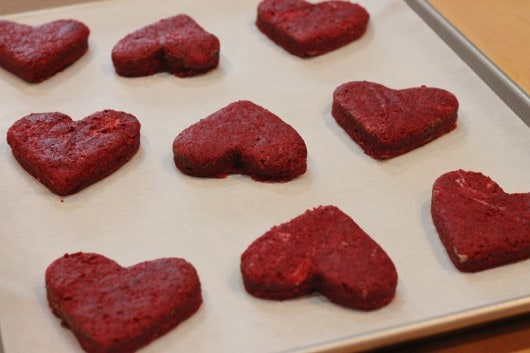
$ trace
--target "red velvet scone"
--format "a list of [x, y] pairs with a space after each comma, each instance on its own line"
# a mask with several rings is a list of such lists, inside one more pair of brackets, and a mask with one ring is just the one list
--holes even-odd
[[28, 82], [37, 83], [45, 80], [72, 64], [85, 54], [88, 48], [89, 28], [81, 22], [73, 20], [59, 20], [34, 27], [0, 19], [0, 66]]
[[325, 295], [331, 301], [344, 306], [369, 311], [386, 305], [394, 298], [398, 278], [394, 264], [382, 248], [361, 229], [350, 217], [334, 206], [321, 206], [308, 211], [286, 223], [274, 227], [252, 243], [241, 256], [241, 272], [245, 288], [251, 294], [260, 298], [280, 300], [296, 297], [317, 291]]
[[440, 238], [451, 260], [459, 271], [470, 272], [475, 272], [526, 259], [530, 257], [530, 193], [517, 193], [511, 194], [505, 193], [500, 186], [488, 177], [480, 173], [460, 170], [456, 170], [442, 175], [433, 184], [431, 210], [433, 220]]
[[376, 159], [387, 159], [403, 154], [423, 145], [455, 129], [459, 104], [455, 96], [451, 93], [445, 90], [437, 88], [421, 87], [398, 90], [391, 89], [377, 83], [362, 81], [356, 81], [343, 84], [336, 89], [333, 95], [332, 114], [336, 121], [348, 134], [352, 139], [362, 147], [365, 153]]
[[206, 31], [187, 15], [182, 14], [170, 18], [164, 19], [140, 29], [126, 36], [115, 45], [112, 51], [112, 60], [116, 71], [119, 75], [127, 77], [134, 77], [151, 75], [160, 72], [168, 72], [180, 77], [192, 76], [209, 71], [217, 67], [219, 62], [220, 43], [216, 36]]
[[34, 113], [20, 119], [11, 126], [7, 133], [7, 142], [11, 146], [13, 155], [23, 168], [56, 194], [65, 195], [76, 193], [83, 188], [100, 180], [112, 173], [132, 158], [139, 148], [140, 142], [140, 122], [132, 115], [124, 112], [105, 110], [93, 114], [79, 121], [74, 121], [68, 116], [59, 112], [47, 113]]
[[200, 177], [220, 177], [237, 173], [249, 175], [258, 180], [277, 181], [288, 181], [306, 172], [307, 149], [304, 141], [295, 129], [267, 110], [249, 101], [238, 101], [227, 106], [194, 124], [178, 134], [173, 143], [174, 160], [178, 169], [188, 175]]
[[90, 353], [130, 353], [163, 335], [194, 314], [202, 304], [201, 285], [195, 268], [185, 260], [177, 258], [166, 258], [143, 262], [130, 267], [124, 268], [112, 260], [97, 254], [83, 253], [67, 254], [53, 262], [46, 270], [45, 279], [48, 302], [53, 313], [72, 331], [84, 350]]
[[266, 35], [274, 42], [290, 53], [302, 57], [308, 57], [320, 55], [329, 52], [345, 45], [359, 38], [365, 33], [369, 19], [369, 14], [362, 6], [345, 1], [326, 1], [314, 4], [303, 0], [264, 0], [258, 5], [256, 24], [260, 31]]

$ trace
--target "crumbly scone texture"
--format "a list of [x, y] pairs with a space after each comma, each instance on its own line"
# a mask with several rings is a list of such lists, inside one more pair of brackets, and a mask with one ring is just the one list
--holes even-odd
[[459, 104], [455, 96], [446, 90], [424, 86], [399, 90], [391, 89], [378, 83], [363, 81], [353, 81], [341, 85], [333, 92], [332, 114], [336, 121], [357, 144], [363, 149], [365, 153], [378, 160], [391, 158], [401, 155], [419, 147], [455, 129]]
[[285, 223], [273, 227], [263, 235], [255, 240], [242, 254], [240, 267], [244, 285], [248, 293], [260, 298], [282, 300], [308, 294], [314, 291], [322, 293], [331, 301], [343, 306], [367, 311], [383, 307], [394, 299], [398, 278], [396, 268], [387, 253], [347, 215], [335, 206], [319, 206]]
[[269, 181], [288, 181], [304, 173], [307, 167], [307, 149], [304, 141], [294, 128], [266, 109], [249, 101], [240, 101], [230, 104], [187, 128], [177, 135], [173, 143], [174, 162], [177, 168], [184, 173], [192, 176], [203, 177], [221, 177], [235, 173], [249, 175], [258, 180]]
[[464, 272], [476, 272], [530, 258], [530, 193], [507, 193], [495, 182], [489, 177], [481, 173], [461, 170], [457, 170], [443, 174], [434, 182], [432, 190], [431, 212], [433, 221], [442, 243], [456, 268]]
[[192, 18], [185, 14], [181, 14], [176, 16], [164, 19], [133, 32], [121, 39], [113, 48], [111, 56], [115, 70], [120, 76], [131, 77], [146, 76], [161, 72], [168, 72], [180, 77], [192, 76], [207, 72], [217, 67], [219, 63], [220, 43], [218, 38], [205, 30]]
[[88, 51], [88, 45], [89, 29], [84, 23], [69, 19], [62, 19], [34, 27], [5, 20], [0, 20], [0, 66], [28, 82], [37, 83], [44, 81], [74, 63]]
[[324, 54], [339, 48], [359, 38], [365, 33], [369, 20], [369, 14], [362, 6], [345, 1], [326, 1], [314, 4], [303, 0], [263, 0], [258, 6], [256, 24], [260, 31], [281, 47], [290, 53], [302, 57], [311, 57]]
[[40, 113], [33, 113], [18, 120], [7, 131], [7, 141], [15, 158], [23, 168], [53, 192], [59, 195], [67, 195], [72, 194], [108, 176], [131, 159], [138, 150], [140, 145], [140, 122], [131, 114], [119, 111], [105, 110], [93, 114], [79, 121], [74, 121], [68, 116], [60, 112]]
[[122, 267], [117, 263], [101, 255], [92, 253], [67, 254], [53, 262], [46, 270], [45, 279], [48, 303], [53, 313], [62, 320], [64, 325], [71, 330], [84, 350], [90, 353], [131, 353], [166, 333], [191, 316], [198, 310], [202, 302], [201, 287], [198, 275], [194, 267], [184, 259], [176, 258], [166, 258], [143, 262], [130, 267]]

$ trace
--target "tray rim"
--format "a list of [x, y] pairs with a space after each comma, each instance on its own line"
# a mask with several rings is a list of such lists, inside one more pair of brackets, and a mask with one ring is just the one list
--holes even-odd
[[470, 41], [438, 11], [427, 1], [423, 0], [404, 0], [407, 4], [439, 37], [472, 69], [504, 102], [529, 128], [530, 126], [530, 95], [527, 93], [482, 52], [481, 50]]
[[468, 310], [456, 312], [434, 317], [427, 320], [419, 320], [415, 322], [395, 326], [385, 330], [364, 334], [360, 337], [341, 340], [340, 343], [325, 343], [316, 347], [301, 347], [300, 349], [285, 351], [291, 353], [335, 353], [346, 352], [350, 353], [361, 352], [376, 349], [382, 349], [417, 340], [457, 331], [475, 326], [513, 318], [530, 312], [530, 296], [523, 296], [521, 297], [502, 301], [492, 305], [487, 305]]

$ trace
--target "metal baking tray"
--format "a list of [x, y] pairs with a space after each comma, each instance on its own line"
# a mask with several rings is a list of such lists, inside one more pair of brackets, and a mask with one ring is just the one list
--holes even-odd
[[530, 127], [530, 99], [529, 95], [478, 48], [471, 42], [449, 22], [434, 8], [430, 5], [428, 1], [416, 0], [406, 0], [407, 4], [422, 17], [427, 24], [457, 53], [462, 60], [468, 64], [473, 71], [477, 73], [488, 86]]
[[[474, 274], [462, 274], [452, 266], [438, 238], [430, 216], [430, 194], [433, 181], [444, 172], [461, 168], [481, 172], [493, 178], [508, 192], [527, 192], [530, 184], [530, 130], [490, 87], [404, 2], [395, 0], [359, 1], [371, 14], [369, 29], [362, 39], [331, 53], [307, 60], [289, 55], [261, 34], [254, 25], [258, 0], [195, 1], [179, 2], [168, 0], [111, 0], [102, 2], [10, 15], [2, 18], [35, 25], [63, 17], [84, 21], [91, 29], [89, 52], [70, 68], [40, 84], [29, 84], [0, 69], [0, 133], [4, 135], [15, 120], [34, 112], [60, 111], [78, 119], [105, 108], [133, 113], [142, 123], [141, 150], [130, 162], [109, 177], [75, 195], [60, 197], [51, 193], [18, 165], [5, 142], [0, 145], [1, 196], [0, 211], [0, 324], [6, 353], [35, 351], [61, 353], [83, 352], [71, 332], [63, 328], [47, 306], [44, 284], [44, 270], [55, 259], [66, 253], [80, 251], [101, 253], [125, 266], [161, 257], [184, 257], [196, 267], [202, 282], [204, 304], [196, 314], [174, 330], [141, 350], [145, 352], [350, 352], [382, 346], [530, 311], [529, 260]], [[274, 225], [283, 223], [314, 206], [334, 204], [352, 217], [392, 258], [400, 275], [396, 298], [390, 305], [374, 312], [361, 312], [334, 305], [318, 294], [281, 302], [261, 300], [246, 294], [239, 273], [239, 256], [252, 241]], [[309, 152], [307, 173], [288, 183], [261, 183], [244, 176], [232, 176], [222, 179], [201, 179], [184, 176], [173, 166], [171, 143], [182, 129], [232, 102], [246, 98], [272, 111], [297, 129], [306, 142]], [[425, 146], [397, 158], [382, 162], [371, 159], [337, 126], [331, 115], [332, 92], [339, 84], [356, 80], [370, 80], [398, 89], [423, 85], [444, 88], [454, 93], [461, 102], [457, 129]], [[220, 68], [205, 75], [182, 79], [164, 73], [142, 78], [123, 78], [115, 75], [109, 55], [115, 42], [137, 28], [179, 13], [186, 13], [221, 40]]]

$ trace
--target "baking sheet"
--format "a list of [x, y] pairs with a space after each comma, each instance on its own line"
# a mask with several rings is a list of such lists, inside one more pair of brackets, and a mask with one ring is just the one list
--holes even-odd
[[[431, 221], [429, 208], [432, 182], [442, 173], [459, 168], [482, 172], [493, 178], [508, 192], [530, 191], [530, 129], [455, 55], [403, 1], [359, 1], [372, 14], [369, 29], [361, 40], [321, 57], [305, 60], [290, 55], [269, 41], [253, 26], [258, 1], [234, 0], [220, 2], [155, 0], [116, 0], [2, 17], [32, 25], [61, 18], [76, 18], [91, 27], [90, 52], [69, 69], [40, 84], [30, 85], [2, 70], [0, 74], [0, 131], [4, 136], [11, 123], [32, 112], [60, 111], [78, 119], [105, 108], [123, 110], [136, 115], [142, 124], [141, 150], [128, 164], [104, 180], [73, 196], [57, 197], [26, 173], [15, 161], [5, 141], [0, 146], [1, 195], [0, 214], [0, 324], [6, 353], [32, 351], [38, 346], [40, 352], [83, 352], [70, 331], [63, 329], [46, 305], [43, 271], [55, 259], [68, 252], [84, 251], [101, 253], [125, 266], [161, 257], [184, 257], [197, 268], [203, 287], [204, 304], [197, 314], [163, 337], [143, 348], [141, 352], [295, 352], [350, 351], [371, 348], [530, 310], [529, 260], [475, 274], [461, 274], [450, 264]], [[399, 281], [395, 300], [383, 309], [368, 313], [342, 308], [317, 295], [281, 302], [262, 300], [246, 295], [239, 274], [239, 256], [258, 235], [320, 204], [335, 204], [350, 216], [387, 251], [398, 269]], [[305, 140], [309, 151], [307, 174], [289, 183], [261, 183], [244, 176], [231, 176], [224, 179], [197, 179], [180, 174], [172, 163], [171, 141], [182, 129], [228, 104], [239, 99], [248, 99], [269, 109], [296, 128]], [[338, 85], [351, 80], [371, 80], [397, 89], [425, 84], [453, 91], [460, 101], [458, 129], [425, 146], [400, 157], [383, 162], [372, 160], [336, 125], [330, 113], [332, 92]], [[143, 78], [126, 79], [115, 75], [109, 55], [114, 44], [126, 34], [155, 20], [186, 12], [221, 40], [220, 68], [203, 76], [183, 79], [164, 74]]]

